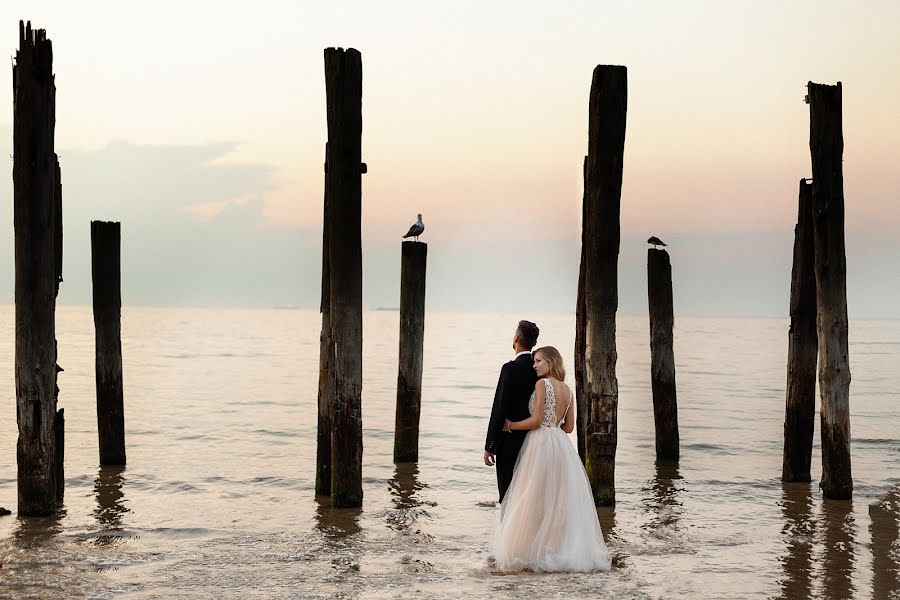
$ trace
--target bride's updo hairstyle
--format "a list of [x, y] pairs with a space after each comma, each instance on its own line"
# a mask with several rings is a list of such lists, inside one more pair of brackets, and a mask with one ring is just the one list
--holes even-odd
[[561, 381], [565, 381], [565, 370], [562, 357], [558, 350], [554, 347], [550, 346], [546, 346], [534, 350], [533, 354], [540, 354], [550, 365], [549, 375]]

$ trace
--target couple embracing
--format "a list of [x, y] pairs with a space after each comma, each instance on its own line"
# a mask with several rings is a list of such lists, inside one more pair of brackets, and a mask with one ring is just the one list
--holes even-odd
[[496, 467], [500, 501], [500, 516], [493, 544], [493, 556], [497, 570], [504, 572], [528, 571], [544, 572], [608, 570], [612, 558], [604, 542], [588, 480], [579, 457], [567, 434], [573, 432], [575, 421], [573, 392], [564, 382], [565, 372], [561, 355], [555, 348], [548, 346], [534, 349], [540, 331], [533, 322], [519, 321], [513, 340], [514, 358], [502, 367], [496, 391], [485, 443], [484, 463]]

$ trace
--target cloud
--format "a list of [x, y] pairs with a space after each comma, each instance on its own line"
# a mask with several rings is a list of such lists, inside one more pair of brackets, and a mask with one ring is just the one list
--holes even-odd
[[[129, 305], [285, 307], [317, 308], [320, 294], [321, 236], [321, 193], [294, 199], [298, 207], [320, 216], [303, 226], [276, 225], [265, 219], [266, 197], [285, 193], [273, 176], [274, 168], [263, 164], [231, 164], [235, 143], [182, 146], [154, 146], [117, 142], [95, 151], [61, 150], [64, 212], [64, 280], [60, 292], [60, 303], [84, 304], [91, 303], [90, 220], [119, 220], [122, 224], [123, 301]], [[574, 311], [579, 255], [578, 233], [565, 226], [563, 217], [574, 210], [571, 206], [547, 205], [533, 214], [498, 211], [486, 222], [484, 210], [426, 219], [429, 248], [427, 303], [429, 310], [521, 312]], [[793, 236], [787, 229], [773, 232], [674, 233], [653, 229], [671, 245], [676, 315], [752, 315], [787, 316]], [[900, 296], [900, 252], [884, 232], [847, 227], [848, 307], [851, 316], [900, 317], [894, 298]], [[408, 222], [391, 231], [368, 212], [363, 219], [364, 308], [399, 305], [400, 237]], [[624, 233], [619, 258], [619, 312], [646, 314], [646, 238]], [[7, 251], [0, 263], [0, 301], [14, 301], [12, 178], [0, 186], [0, 200], [7, 208], [0, 223], [0, 243]], [[11, 148], [11, 128], [0, 125], [0, 146]]]
[[[232, 164], [222, 161], [238, 147], [234, 142], [191, 146], [159, 146], [114, 142], [96, 151], [59, 150], [63, 188], [64, 242], [64, 278], [59, 300], [63, 303], [87, 303], [91, 302], [90, 220], [120, 221], [122, 225], [122, 259], [123, 303], [159, 305], [239, 305], [244, 306], [315, 305], [319, 291], [305, 284], [309, 281], [318, 282], [320, 233], [310, 228], [272, 228], [263, 217], [263, 195], [275, 187], [270, 166], [255, 164]], [[11, 303], [13, 295], [12, 212], [10, 208], [0, 229], [0, 240], [11, 253], [0, 268], [0, 293]], [[12, 185], [1, 187], [0, 201], [12, 207]], [[10, 129], [0, 129], [0, 142], [12, 146]], [[197, 207], [217, 207], [200, 216]]]

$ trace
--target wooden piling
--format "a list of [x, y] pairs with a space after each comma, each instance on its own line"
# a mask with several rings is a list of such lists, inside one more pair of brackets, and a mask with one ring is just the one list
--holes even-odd
[[655, 427], [656, 453], [657, 461], [679, 461], [680, 451], [673, 343], [673, 330], [674, 322], [672, 276], [670, 258], [667, 250], [650, 248], [648, 252], [648, 297], [649, 307], [652, 393]]
[[93, 309], [95, 332], [95, 373], [100, 466], [121, 466], [126, 464], [121, 333], [121, 228], [119, 222], [91, 221], [91, 232]]
[[578, 452], [582, 462], [586, 461], [585, 445], [588, 416], [588, 405], [585, 387], [586, 351], [585, 334], [584, 278], [585, 268], [585, 232], [587, 201], [587, 165], [588, 157], [585, 155], [583, 163], [583, 183], [584, 187], [582, 207], [582, 228], [581, 253], [576, 305], [576, 322], [574, 368], [576, 407], [576, 440]]
[[402, 242], [401, 260], [401, 279], [399, 361], [395, 426], [394, 463], [418, 461], [418, 446], [423, 364], [427, 244], [413, 241]]
[[61, 187], [57, 157], [54, 150], [55, 88], [52, 66], [52, 45], [44, 30], [34, 30], [20, 21], [19, 44], [13, 69], [14, 124], [13, 159], [15, 253], [15, 371], [18, 433], [17, 450], [18, 476], [17, 480], [18, 512], [21, 516], [46, 516], [55, 513], [59, 495], [57, 444], [63, 420], [57, 426], [57, 358], [55, 334], [55, 305], [61, 274]]
[[[315, 494], [328, 497], [331, 493], [331, 441], [333, 424], [334, 380], [334, 347], [332, 337], [330, 310], [330, 231], [332, 224], [328, 187], [327, 162], [325, 168], [325, 189], [323, 207], [323, 232], [320, 312], [322, 316], [322, 327], [320, 337], [320, 366], [318, 390], [317, 452]], [[328, 153], [326, 142], [326, 158]]]
[[361, 241], [361, 145], [362, 119], [361, 115], [362, 73], [361, 54], [355, 49], [329, 48], [324, 51], [328, 134], [326, 163], [327, 167], [326, 182], [333, 225], [329, 237], [330, 275], [330, 312], [334, 354], [334, 392], [331, 461], [331, 502], [333, 507], [357, 507], [362, 505], [362, 454], [363, 450], [361, 404], [362, 372], [362, 264]]
[[586, 387], [589, 404], [586, 443], [586, 469], [596, 505], [615, 505], [615, 458], [617, 442], [617, 418], [618, 388], [615, 369], [617, 357], [616, 347], [617, 265], [620, 241], [620, 204], [627, 104], [627, 69], [622, 66], [599, 65], [594, 69], [590, 96], [586, 207], [584, 292], [585, 300]]
[[822, 460], [823, 470], [820, 486], [826, 499], [851, 499], [853, 487], [851, 469], [849, 405], [849, 389], [851, 378], [849, 365], [844, 222], [842, 107], [841, 82], [833, 86], [808, 82], [810, 112], [810, 146], [812, 165], [812, 186], [817, 306], [818, 369], [820, 399]]
[[807, 179], [801, 179], [799, 189], [798, 218], [795, 230], [790, 298], [790, 325], [789, 334], [782, 480], [786, 482], [811, 482], [810, 470], [815, 420], [815, 390], [817, 353], [815, 255], [812, 204], [812, 185]]

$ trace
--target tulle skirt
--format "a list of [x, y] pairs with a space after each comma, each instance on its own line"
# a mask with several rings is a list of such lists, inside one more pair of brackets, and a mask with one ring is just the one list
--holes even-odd
[[557, 572], [607, 570], [611, 567], [611, 556], [604, 542], [588, 480], [576, 450], [565, 432], [558, 428], [542, 427], [528, 433], [518, 457], [512, 480], [501, 507], [499, 521], [494, 538], [493, 552], [496, 568], [503, 572], [526, 570], [537, 572]]

